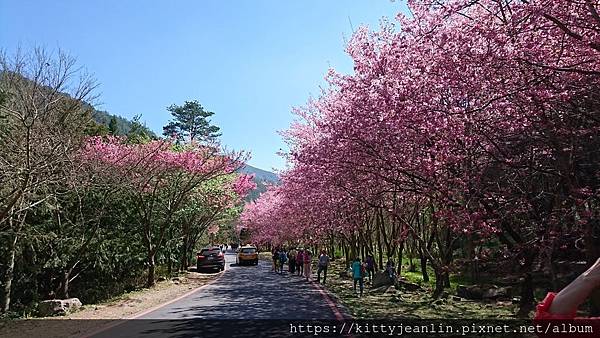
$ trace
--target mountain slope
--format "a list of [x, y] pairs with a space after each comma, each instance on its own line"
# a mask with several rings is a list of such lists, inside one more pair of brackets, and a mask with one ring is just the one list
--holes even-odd
[[253, 201], [257, 199], [262, 193], [266, 191], [268, 185], [276, 185], [280, 184], [280, 180], [278, 176], [274, 173], [261, 169], [248, 165], [246, 165], [240, 169], [240, 172], [247, 174], [254, 174], [254, 181], [257, 186], [253, 191], [252, 190], [246, 198], [246, 201]]
[[258, 179], [262, 181], [273, 183], [279, 183], [280, 181], [279, 177], [274, 173], [248, 165], [246, 165], [240, 170], [242, 173], [249, 174], [254, 174], [256, 179]]
[[[105, 111], [94, 109], [92, 116], [95, 122], [108, 128], [110, 123], [111, 118], [115, 118], [117, 123], [116, 124], [117, 131], [116, 134], [118, 136], [127, 135], [130, 131], [134, 125], [134, 121], [128, 119]], [[141, 126], [148, 135], [153, 138], [157, 138], [158, 136], [144, 124]]]

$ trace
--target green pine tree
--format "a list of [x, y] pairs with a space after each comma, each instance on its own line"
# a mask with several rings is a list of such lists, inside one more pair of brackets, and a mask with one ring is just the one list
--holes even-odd
[[108, 126], [109, 132], [112, 135], [117, 135], [118, 133], [118, 122], [115, 116], [112, 116], [111, 118]]
[[168, 137], [175, 135], [179, 141], [198, 142], [208, 142], [213, 141], [222, 135], [219, 132], [220, 128], [211, 124], [209, 119], [214, 113], [205, 110], [197, 100], [192, 101], [186, 101], [183, 106], [173, 105], [169, 106], [166, 110], [170, 111], [173, 118], [167, 125], [163, 127], [163, 134]]

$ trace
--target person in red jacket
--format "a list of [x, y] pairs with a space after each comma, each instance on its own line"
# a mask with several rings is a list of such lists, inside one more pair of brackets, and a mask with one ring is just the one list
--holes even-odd
[[578, 307], [587, 299], [594, 289], [600, 286], [600, 257], [590, 268], [579, 276], [572, 282], [558, 293], [549, 292], [545, 298], [537, 307], [535, 319], [538, 320], [572, 320], [570, 319], [600, 320], [600, 317], [584, 318], [576, 317]]

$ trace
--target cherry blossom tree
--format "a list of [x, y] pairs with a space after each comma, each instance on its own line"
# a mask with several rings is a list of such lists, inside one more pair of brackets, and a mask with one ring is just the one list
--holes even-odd
[[283, 176], [283, 186], [273, 189], [245, 210], [243, 218], [259, 240], [276, 242], [305, 238], [306, 234], [326, 236], [333, 233], [337, 239], [351, 246], [351, 256], [371, 246], [373, 236], [387, 248], [387, 255], [401, 256], [406, 239], [416, 242], [425, 264], [432, 264], [436, 278], [435, 297], [448, 285], [455, 244], [467, 237], [468, 241], [497, 240], [510, 251], [523, 274], [521, 314], [526, 314], [534, 304], [531, 272], [536, 261], [552, 270], [550, 263], [558, 245], [575, 245], [560, 239], [583, 237], [589, 262], [597, 258], [598, 190], [598, 97], [594, 88], [598, 88], [598, 4], [592, 1], [550, 1], [454, 0], [450, 1], [409, 1], [410, 15], [398, 14], [397, 23], [383, 22], [380, 30], [357, 29], [346, 49], [354, 63], [354, 74], [345, 75], [329, 70], [327, 77], [329, 85], [320, 96], [294, 112], [299, 118], [284, 135], [291, 149], [287, 157], [291, 168]]
[[243, 165], [244, 153], [225, 153], [216, 147], [195, 144], [178, 147], [165, 140], [154, 141], [144, 144], [126, 144], [122, 139], [111, 137], [105, 138], [96, 137], [90, 139], [82, 155], [88, 161], [111, 167], [111, 176], [118, 180], [135, 201], [135, 212], [140, 226], [142, 238], [146, 247], [147, 255], [148, 276], [147, 285], [154, 285], [155, 265], [155, 258], [158, 251], [163, 245], [177, 211], [179, 211], [195, 189], [209, 180], [232, 174]]

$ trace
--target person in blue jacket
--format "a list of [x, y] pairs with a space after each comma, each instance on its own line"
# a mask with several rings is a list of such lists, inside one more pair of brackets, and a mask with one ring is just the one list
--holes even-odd
[[363, 283], [364, 271], [365, 269], [363, 265], [362, 265], [359, 257], [358, 257], [353, 261], [352, 265], [353, 285], [354, 293], [356, 293], [356, 286], [358, 282], [360, 289], [360, 297], [362, 297], [363, 293], [364, 284]]
[[282, 248], [279, 255], [280, 269], [280, 274], [283, 274], [284, 268], [284, 264], [287, 260], [287, 257], [285, 249]]

